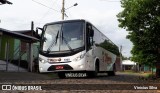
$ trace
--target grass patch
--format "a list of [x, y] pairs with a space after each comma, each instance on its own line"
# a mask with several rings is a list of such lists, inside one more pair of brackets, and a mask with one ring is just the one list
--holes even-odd
[[149, 78], [157, 77], [154, 75], [156, 74], [149, 73], [145, 75], [144, 76], [144, 77]]
[[152, 74], [151, 72], [146, 72], [148, 73], [141, 73], [141, 75], [140, 79], [145, 80], [156, 80], [157, 79], [155, 73]]
[[148, 78], [149, 78], [153, 76], [155, 76], [155, 74], [154, 72], [152, 76], [152, 73], [150, 72], [138, 72], [130, 70], [125, 70], [127, 71], [123, 71], [123, 73], [130, 74], [134, 74]]
[[148, 78], [156, 75], [155, 74], [154, 72], [153, 74], [150, 72], [138, 72], [144, 77]]
[[137, 73], [137, 72], [130, 70], [126, 70], [122, 72], [128, 74], [133, 74]]

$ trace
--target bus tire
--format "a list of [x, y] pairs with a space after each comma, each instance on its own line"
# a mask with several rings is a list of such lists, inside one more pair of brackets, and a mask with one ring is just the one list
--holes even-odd
[[116, 68], [115, 63], [113, 66], [113, 71], [107, 71], [109, 77], [110, 76], [115, 76]]
[[99, 67], [97, 63], [95, 66], [95, 71], [93, 73], [93, 77], [97, 77], [99, 71]]
[[108, 72], [108, 76], [115, 76], [115, 71], [108, 71], [107, 74]]
[[95, 71], [90, 72], [88, 73], [88, 77], [92, 78], [97, 77], [99, 70], [99, 64], [97, 62], [95, 66]]
[[66, 78], [65, 73], [63, 72], [59, 72], [58, 75], [58, 77], [62, 79]]

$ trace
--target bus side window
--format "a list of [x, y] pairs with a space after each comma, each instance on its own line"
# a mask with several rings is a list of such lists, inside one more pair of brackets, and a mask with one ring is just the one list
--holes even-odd
[[94, 30], [93, 30], [91, 25], [89, 24], [87, 24], [87, 50], [91, 49], [91, 46], [93, 46], [93, 42]]
[[94, 30], [92, 29], [91, 28], [89, 32], [90, 36], [90, 43], [92, 47], [94, 42], [93, 40], [94, 34]]

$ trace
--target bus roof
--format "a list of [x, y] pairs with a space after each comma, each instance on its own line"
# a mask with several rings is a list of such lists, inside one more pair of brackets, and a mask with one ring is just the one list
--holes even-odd
[[65, 20], [53, 22], [45, 24], [46, 25], [54, 24], [59, 23], [71, 22], [78, 21], [85, 21], [83, 22], [87, 21], [83, 19], [75, 19], [73, 20]]

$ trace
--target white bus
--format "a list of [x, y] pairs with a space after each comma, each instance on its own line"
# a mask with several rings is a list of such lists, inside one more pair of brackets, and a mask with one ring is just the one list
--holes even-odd
[[[104, 72], [108, 73], [110, 75], [114, 75], [115, 73], [115, 63], [117, 55], [112, 51], [116, 51], [118, 54], [118, 47], [94, 26], [89, 22], [85, 20], [68, 20], [55, 22], [46, 24], [43, 28], [41, 28], [42, 32], [41, 37], [39, 59], [39, 69], [40, 73], [53, 72], [58, 73], [59, 78], [64, 78], [67, 76], [71, 76], [76, 77], [81, 76], [79, 77], [87, 76], [91, 76], [93, 77], [97, 75], [97, 73]], [[112, 48], [109, 49], [108, 46]]]

